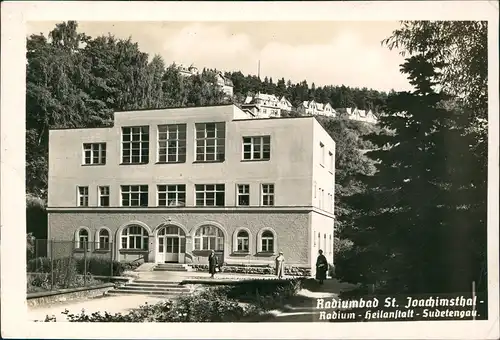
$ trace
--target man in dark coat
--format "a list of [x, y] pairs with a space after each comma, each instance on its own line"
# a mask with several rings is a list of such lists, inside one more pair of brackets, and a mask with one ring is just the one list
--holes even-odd
[[211, 252], [208, 258], [209, 268], [209, 273], [211, 274], [211, 278], [213, 278], [216, 271], [216, 269], [218, 266], [218, 260], [216, 255], [215, 254], [214, 250], [211, 250]]
[[326, 278], [326, 276], [328, 268], [328, 263], [326, 258], [323, 254], [323, 252], [320, 248], [316, 264], [316, 279], [320, 282], [318, 283], [323, 284], [323, 282]]

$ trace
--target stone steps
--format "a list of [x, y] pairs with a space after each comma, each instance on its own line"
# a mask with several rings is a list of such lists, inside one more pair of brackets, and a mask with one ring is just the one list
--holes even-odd
[[123, 295], [145, 295], [164, 298], [167, 299], [174, 299], [180, 296], [179, 294], [167, 294], [162, 292], [150, 291], [131, 291], [119, 289], [114, 289], [116, 290], [112, 290], [107, 293], [109, 295], [116, 295], [114, 296]]
[[188, 293], [189, 289], [185, 288], [181, 288], [161, 287], [156, 287], [152, 286], [148, 287], [142, 287], [123, 286], [116, 290], [123, 291], [132, 292], [136, 292], [140, 293], [145, 291], [152, 292], [158, 292], [167, 294], [175, 294]]
[[156, 265], [153, 269], [153, 271], [169, 271], [186, 272], [190, 271], [191, 267], [187, 265], [183, 264], [169, 263], [161, 263]]
[[137, 280], [125, 284], [117, 289], [111, 290], [108, 293], [112, 295], [128, 295], [132, 294], [141, 295], [151, 295], [163, 297], [168, 298], [175, 298], [181, 295], [186, 294], [190, 292], [189, 288], [181, 285], [177, 282], [145, 280]]

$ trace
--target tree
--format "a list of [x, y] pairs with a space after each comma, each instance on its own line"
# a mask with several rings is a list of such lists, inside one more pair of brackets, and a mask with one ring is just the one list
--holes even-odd
[[394, 31], [392, 35], [382, 42], [391, 49], [395, 48], [400, 49], [403, 56], [410, 55], [419, 51], [424, 51], [432, 54], [432, 62], [442, 64], [443, 68], [438, 80], [444, 90], [463, 99], [465, 104], [473, 110], [470, 119], [472, 123], [478, 118], [482, 120], [487, 120], [488, 51], [487, 47], [488, 41], [488, 21], [401, 21], [402, 27]]
[[79, 48], [83, 39], [87, 42], [87, 37], [76, 33], [76, 24], [69, 22], [69, 24], [56, 27], [49, 35], [57, 40], [48, 41], [43, 35], [33, 35], [28, 38], [27, 42], [26, 107], [26, 140], [28, 152], [26, 159], [26, 183], [29, 191], [42, 196], [46, 194], [47, 178], [47, 164], [48, 132], [50, 128], [69, 127], [78, 126], [82, 118], [89, 115], [89, 105], [88, 97], [79, 86], [87, 81], [87, 74]]
[[26, 110], [26, 146], [29, 151], [26, 156], [26, 178], [27, 192], [42, 198], [46, 197], [47, 181], [48, 131], [55, 128], [88, 128], [109, 126], [113, 117], [112, 113], [117, 110], [150, 109], [177, 106], [216, 104], [224, 102], [224, 95], [216, 86], [213, 72], [204, 72], [201, 77], [181, 78], [175, 64], [165, 70], [165, 62], [158, 56], [154, 56], [150, 62], [148, 54], [140, 51], [138, 44], [129, 39], [118, 39], [111, 35], [93, 38], [77, 31], [78, 25], [74, 20], [58, 24], [48, 35], [48, 40], [43, 34], [27, 37]]
[[[452, 98], [444, 92], [435, 89], [442, 76], [438, 71], [443, 65], [436, 62], [435, 53], [422, 49], [406, 60], [401, 69], [416, 90], [412, 92], [400, 92], [389, 97], [385, 115], [380, 118], [380, 125], [394, 134], [372, 134], [367, 137], [378, 148], [368, 153], [369, 157], [377, 161], [375, 175], [362, 179], [368, 190], [348, 198], [348, 204], [354, 209], [353, 222], [343, 234], [354, 242], [353, 248], [345, 253], [338, 262], [338, 274], [343, 279], [365, 285], [375, 284], [378, 292], [390, 294], [399, 293], [411, 294], [465, 292], [469, 291], [473, 280], [479, 277], [482, 258], [479, 245], [485, 246], [484, 240], [486, 215], [484, 210], [477, 206], [476, 200], [480, 194], [474, 187], [475, 183], [481, 183], [481, 176], [470, 171], [480, 164], [469, 146], [471, 138], [466, 134], [462, 118], [452, 105], [447, 105]], [[467, 262], [457, 261], [458, 252]], [[471, 188], [475, 194], [470, 198]]]
[[[474, 186], [468, 186], [467, 195], [475, 199], [466, 211], [469, 217], [473, 220], [480, 221], [477, 231], [478, 235], [474, 239], [479, 243], [475, 245], [477, 255], [484, 261], [486, 257], [484, 253], [486, 249], [485, 241], [477, 241], [485, 237], [483, 224], [487, 208], [487, 188], [488, 112], [488, 23], [484, 21], [403, 21], [400, 29], [394, 31], [392, 35], [381, 43], [391, 48], [399, 48], [402, 55], [409, 55], [421, 52], [425, 52], [432, 58], [431, 62], [442, 65], [441, 73], [437, 75], [437, 81], [444, 91], [456, 97], [450, 108], [460, 113], [457, 119], [461, 140], [469, 139], [469, 148], [466, 154], [471, 158], [470, 163], [465, 162], [470, 173], [464, 179], [467, 183], [474, 182]], [[485, 287], [487, 281], [483, 274], [479, 280]]]

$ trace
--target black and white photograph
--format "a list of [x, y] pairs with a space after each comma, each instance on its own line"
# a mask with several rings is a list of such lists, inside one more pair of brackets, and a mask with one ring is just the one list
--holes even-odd
[[499, 124], [498, 69], [498, 1], [187, 2], [6, 2], [2, 3], [1, 170], [1, 328], [3, 338], [186, 338], [451, 339], [497, 339], [499, 335], [498, 216]]

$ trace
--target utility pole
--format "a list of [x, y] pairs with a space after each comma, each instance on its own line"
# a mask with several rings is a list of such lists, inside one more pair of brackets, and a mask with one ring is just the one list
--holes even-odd
[[258, 65], [258, 77], [260, 80], [260, 60], [259, 58]]

